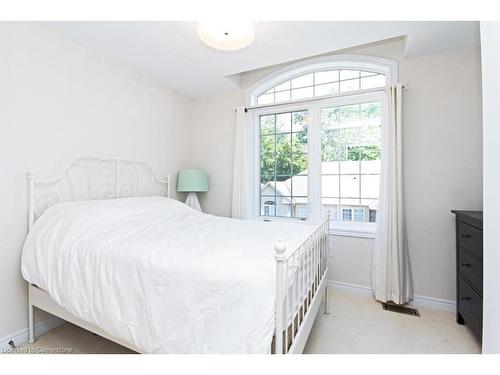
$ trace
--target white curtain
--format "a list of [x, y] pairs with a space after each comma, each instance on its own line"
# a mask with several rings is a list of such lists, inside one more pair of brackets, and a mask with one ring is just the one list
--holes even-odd
[[374, 247], [372, 273], [374, 294], [376, 299], [383, 302], [392, 301], [398, 304], [404, 304], [410, 300], [412, 292], [410, 266], [405, 229], [403, 192], [402, 181], [402, 122], [401, 110], [402, 104], [402, 85], [398, 84], [387, 88], [387, 108], [388, 118], [387, 125], [382, 131], [382, 149], [380, 195], [379, 208], [377, 216], [377, 230]]
[[247, 114], [245, 111], [245, 107], [239, 106], [236, 110], [236, 124], [234, 146], [233, 174], [232, 193], [232, 217], [235, 218], [242, 219], [247, 218], [248, 214], [247, 195], [248, 195], [247, 170], [247, 159], [246, 140], [248, 132], [247, 125]]

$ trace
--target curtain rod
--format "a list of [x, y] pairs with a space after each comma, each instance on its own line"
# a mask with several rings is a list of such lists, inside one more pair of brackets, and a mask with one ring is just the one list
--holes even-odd
[[[245, 113], [251, 110], [255, 110], [259, 109], [276, 107], [288, 105], [298, 104], [311, 102], [316, 101], [321, 101], [328, 100], [334, 98], [370, 93], [386, 91], [385, 87], [381, 88], [352, 91], [314, 98], [302, 99], [290, 101], [279, 103], [266, 104], [247, 107], [245, 107]], [[409, 85], [402, 84], [402, 89], [409, 89]]]

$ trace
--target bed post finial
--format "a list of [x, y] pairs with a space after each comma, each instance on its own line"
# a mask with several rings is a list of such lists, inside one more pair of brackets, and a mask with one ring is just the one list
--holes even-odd
[[284, 241], [282, 240], [277, 240], [275, 243], [274, 247], [275, 251], [275, 259], [278, 260], [282, 261], [285, 257], [284, 254], [286, 250], [286, 246]]
[[28, 196], [29, 212], [28, 210], [29, 218], [29, 223], [28, 227], [30, 230], [34, 222], [34, 187], [35, 171], [31, 169], [27, 171], [28, 191]]

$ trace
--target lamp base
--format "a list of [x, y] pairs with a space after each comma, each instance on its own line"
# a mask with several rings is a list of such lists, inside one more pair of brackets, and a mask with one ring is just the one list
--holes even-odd
[[185, 203], [188, 206], [201, 212], [203, 212], [201, 208], [201, 206], [196, 193], [195, 192], [192, 192], [188, 193]]

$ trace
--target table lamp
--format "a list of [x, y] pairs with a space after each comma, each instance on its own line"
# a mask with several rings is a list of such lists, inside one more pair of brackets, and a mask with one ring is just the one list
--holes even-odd
[[208, 179], [207, 174], [203, 170], [197, 169], [184, 169], [179, 172], [177, 182], [177, 192], [187, 192], [188, 194], [186, 199], [185, 204], [193, 208], [202, 212], [202, 211], [196, 192], [208, 192]]

